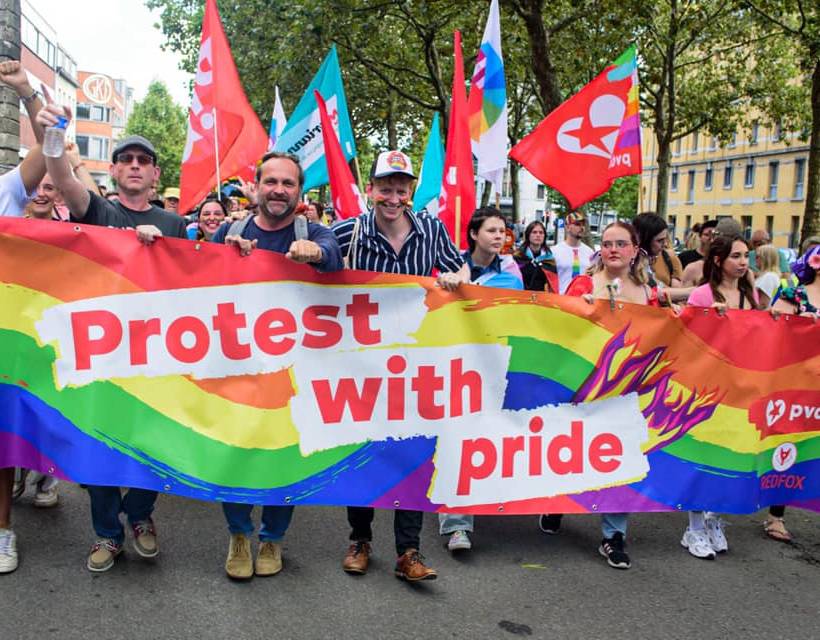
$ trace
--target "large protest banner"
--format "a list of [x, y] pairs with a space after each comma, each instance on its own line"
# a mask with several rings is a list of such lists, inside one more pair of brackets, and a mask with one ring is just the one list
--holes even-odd
[[468, 286], [453, 295], [437, 289], [431, 279], [356, 272], [326, 275], [263, 250], [241, 259], [231, 247], [163, 238], [149, 248], [138, 243], [132, 231], [28, 220], [0, 219], [0, 466], [25, 466], [81, 483], [143, 487], [203, 499], [299, 504], [350, 504], [487, 513], [650, 511], [700, 509], [740, 513], [778, 502], [820, 510], [820, 326], [805, 318], [773, 319], [764, 312], [729, 312], [725, 318], [710, 310], [687, 309], [680, 319], [663, 310], [602, 302], [592, 306], [580, 299]]

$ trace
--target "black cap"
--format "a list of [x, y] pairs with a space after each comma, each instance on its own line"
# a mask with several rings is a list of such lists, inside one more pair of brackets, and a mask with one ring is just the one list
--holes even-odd
[[155, 164], [157, 161], [157, 155], [154, 147], [150, 141], [143, 137], [138, 135], [132, 135], [117, 142], [112, 154], [112, 161], [116, 162], [118, 155], [126, 149], [130, 147], [136, 147], [140, 148], [153, 158]]

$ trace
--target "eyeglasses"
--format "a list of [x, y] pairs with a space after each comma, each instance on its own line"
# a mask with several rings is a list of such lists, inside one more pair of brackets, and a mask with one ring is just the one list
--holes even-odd
[[610, 250], [616, 247], [619, 249], [624, 249], [632, 245], [632, 243], [628, 241], [622, 240], [618, 240], [616, 241], [603, 241], [601, 244], [602, 248], [605, 249]]
[[116, 162], [130, 165], [135, 158], [140, 166], [146, 166], [153, 163], [154, 159], [150, 156], [143, 154], [121, 153], [116, 157]]

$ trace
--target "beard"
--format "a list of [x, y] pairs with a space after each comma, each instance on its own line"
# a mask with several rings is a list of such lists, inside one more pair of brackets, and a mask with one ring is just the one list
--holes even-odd
[[293, 214], [299, 202], [299, 195], [296, 198], [290, 201], [284, 200], [273, 200], [276, 202], [284, 202], [288, 205], [279, 213], [275, 213], [268, 208], [269, 200], [259, 200], [259, 212], [271, 222], [278, 223], [286, 219]]

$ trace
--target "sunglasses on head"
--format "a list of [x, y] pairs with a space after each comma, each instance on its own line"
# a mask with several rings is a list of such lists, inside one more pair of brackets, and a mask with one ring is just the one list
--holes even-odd
[[138, 164], [142, 166], [146, 166], [153, 163], [153, 159], [150, 155], [143, 154], [121, 153], [116, 157], [116, 162], [126, 164], [131, 164], [136, 157], [136, 159]]

